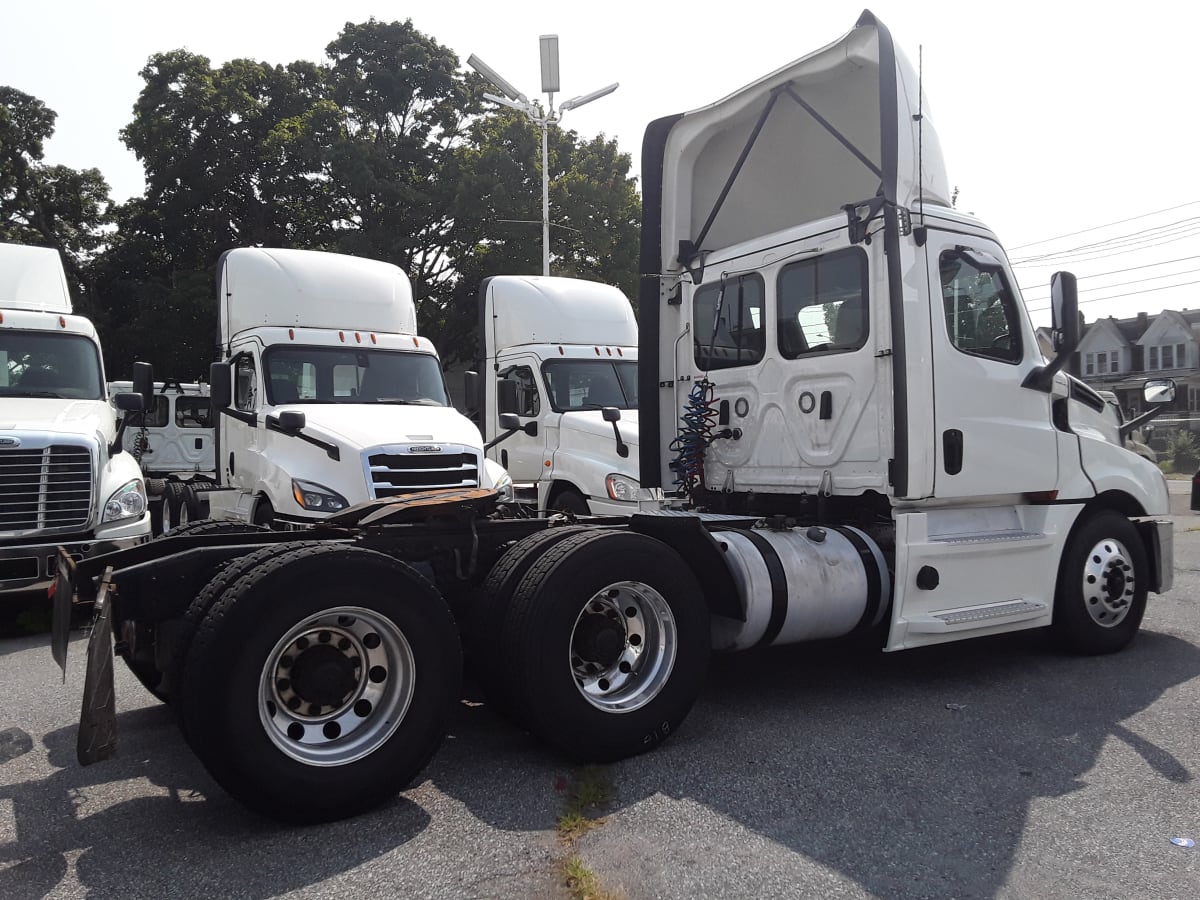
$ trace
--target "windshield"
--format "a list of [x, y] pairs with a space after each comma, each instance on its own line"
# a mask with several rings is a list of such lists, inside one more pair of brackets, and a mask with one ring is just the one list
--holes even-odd
[[638, 409], [637, 384], [637, 365], [635, 361], [583, 360], [559, 360], [545, 363], [543, 372], [553, 408], [558, 412], [613, 407], [624, 409]]
[[0, 396], [13, 397], [63, 398], [93, 400], [103, 399], [104, 391], [99, 357], [96, 346], [89, 338], [74, 334], [6, 330], [0, 331]]
[[355, 350], [319, 347], [290, 347], [269, 349], [263, 356], [268, 400], [271, 405], [302, 403], [376, 403], [445, 406], [449, 404], [439, 360], [431, 354], [384, 350]]

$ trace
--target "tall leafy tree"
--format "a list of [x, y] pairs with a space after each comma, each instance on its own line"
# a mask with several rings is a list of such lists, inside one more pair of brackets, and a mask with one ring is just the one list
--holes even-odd
[[109, 205], [109, 187], [97, 168], [77, 170], [61, 165], [49, 165], [44, 162], [44, 144], [54, 133], [57, 115], [40, 100], [12, 87], [0, 86], [0, 241], [48, 246], [59, 250], [73, 282], [77, 300], [82, 299], [87, 307], [88, 264], [103, 243]]

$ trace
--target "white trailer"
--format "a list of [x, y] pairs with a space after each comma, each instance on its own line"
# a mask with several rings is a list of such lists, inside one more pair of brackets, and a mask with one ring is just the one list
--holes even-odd
[[[506, 275], [487, 278], [480, 287], [480, 345], [484, 354], [478, 366], [484, 378], [475, 412], [489, 446], [489, 456], [503, 465], [513, 479], [520, 499], [541, 510], [565, 510], [576, 514], [625, 515], [635, 511], [638, 490], [637, 325], [630, 302], [618, 288], [597, 282], [559, 277]], [[520, 430], [508, 432], [499, 421], [502, 414], [518, 415]]]
[[485, 459], [479, 429], [450, 405], [437, 351], [429, 340], [418, 335], [410, 282], [402, 270], [388, 263], [337, 254], [281, 249], [247, 248], [227, 251], [219, 262], [219, 338], [223, 361], [212, 368], [211, 399], [218, 416], [216, 466], [219, 483], [232, 491], [208, 495], [225, 517], [262, 524], [305, 525], [364, 501], [435, 488], [485, 487], [509, 491], [510, 479], [498, 464]]
[[61, 259], [55, 249], [0, 243], [0, 595], [46, 587], [53, 576], [56, 545], [64, 545], [73, 557], [136, 544], [151, 534], [144, 485], [136, 461], [121, 449], [117, 411], [140, 408], [134, 394], [117, 395], [109, 406], [100, 345], [92, 322], [74, 314]]
[[[82, 563], [74, 583], [81, 599], [109, 608], [135, 659], [151, 661], [178, 707], [187, 740], [217, 780], [246, 804], [285, 819], [325, 820], [367, 809], [407, 783], [436, 749], [457, 698], [458, 633], [488, 698], [520, 724], [575, 760], [608, 761], [647, 751], [678, 731], [703, 684], [711, 652], [853, 636], [891, 651], [1045, 626], [1063, 646], [1081, 653], [1116, 652], [1135, 637], [1150, 594], [1171, 588], [1173, 559], [1166, 486], [1156, 466], [1124, 448], [1119, 430], [1099, 426], [1104, 402], [1061, 371], [1079, 339], [1073, 278], [1054, 278], [1056, 356], [1044, 360], [1003, 249], [984, 224], [953, 209], [935, 132], [912, 67], [868, 12], [846, 36], [708, 107], [651, 123], [643, 145], [642, 273], [639, 334], [641, 488], [658, 494], [629, 517], [502, 519], [487, 514], [494, 492], [473, 491], [363, 504], [307, 534], [183, 535]], [[112, 689], [99, 675], [85, 692], [86, 758], [101, 757], [116, 719], [87, 712]], [[109, 648], [102, 616], [90, 652], [100, 672]], [[1171, 397], [1172, 382], [1147, 383], [1147, 402]]]

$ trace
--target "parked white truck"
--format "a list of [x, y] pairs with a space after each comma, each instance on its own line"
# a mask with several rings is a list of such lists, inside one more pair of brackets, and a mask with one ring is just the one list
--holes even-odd
[[388, 263], [337, 254], [285, 249], [241, 248], [224, 253], [218, 271], [220, 346], [224, 361], [212, 367], [210, 400], [218, 416], [216, 458], [218, 482], [230, 491], [209, 493], [209, 500], [225, 517], [262, 524], [305, 525], [364, 501], [435, 488], [483, 487], [509, 490], [510, 480], [500, 465], [485, 459], [479, 429], [450, 405], [439, 358], [431, 341], [418, 335], [410, 283], [402, 269]]
[[[54, 573], [55, 546], [62, 545], [77, 559], [90, 552], [129, 546], [149, 537], [150, 526], [143, 480], [133, 457], [121, 450], [117, 411], [109, 405], [100, 346], [93, 323], [74, 314], [60, 256], [55, 249], [0, 243], [0, 595], [47, 586]], [[140, 408], [136, 394], [120, 394], [113, 399], [120, 410]]]
[[628, 514], [635, 511], [638, 490], [637, 325], [630, 302], [617, 287], [585, 280], [542, 276], [494, 276], [483, 281], [479, 293], [482, 388], [475, 413], [489, 444], [507, 431], [500, 424], [500, 415], [517, 414], [521, 429], [487, 451], [508, 471], [516, 486], [518, 499], [540, 510], [564, 510], [579, 514]]
[[[1053, 280], [1057, 353], [1043, 360], [1004, 250], [984, 224], [953, 209], [938, 144], [914, 71], [881, 23], [867, 12], [846, 36], [705, 108], [654, 121], [644, 135], [642, 253], [639, 337], [640, 475], [649, 498], [630, 517], [503, 519], [490, 515], [494, 492], [475, 490], [379, 500], [332, 516], [308, 534], [187, 534], [83, 562], [55, 596], [76, 595], [102, 611], [89, 651], [98, 675], [86, 685], [80, 758], [90, 762], [109, 753], [116, 718], [98, 701], [111, 695], [109, 627], [133, 636], [126, 649], [164, 675], [190, 745], [219, 783], [253, 808], [290, 820], [326, 820], [370, 808], [404, 786], [436, 751], [459, 696], [460, 627], [489, 697], [522, 725], [573, 759], [607, 761], [644, 752], [676, 733], [701, 689], [711, 652], [857, 635], [891, 651], [1043, 626], [1077, 653], [1111, 653], [1135, 638], [1150, 593], [1171, 588], [1173, 561], [1166, 486], [1160, 471], [1093, 423], [1101, 409], [1061, 371], [1078, 341], [1074, 280], [1062, 273]], [[1170, 398], [1173, 384], [1148, 383], [1147, 401]]]

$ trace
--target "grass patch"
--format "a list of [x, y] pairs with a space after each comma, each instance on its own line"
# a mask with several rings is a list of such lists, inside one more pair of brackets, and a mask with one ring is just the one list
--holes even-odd
[[[566, 789], [566, 799], [563, 812], [558, 821], [558, 833], [561, 842], [568, 848], [581, 836], [605, 823], [601, 812], [614, 799], [614, 791], [606, 771], [597, 766], [585, 766], [573, 770]], [[624, 894], [616, 894], [603, 888], [595, 875], [577, 854], [571, 854], [560, 864], [563, 882], [572, 900], [618, 900]]]
[[596, 766], [585, 766], [574, 770], [568, 786], [565, 808], [558, 822], [558, 830], [561, 841], [568, 844], [604, 822], [600, 812], [613, 798], [613, 789], [605, 771]]

